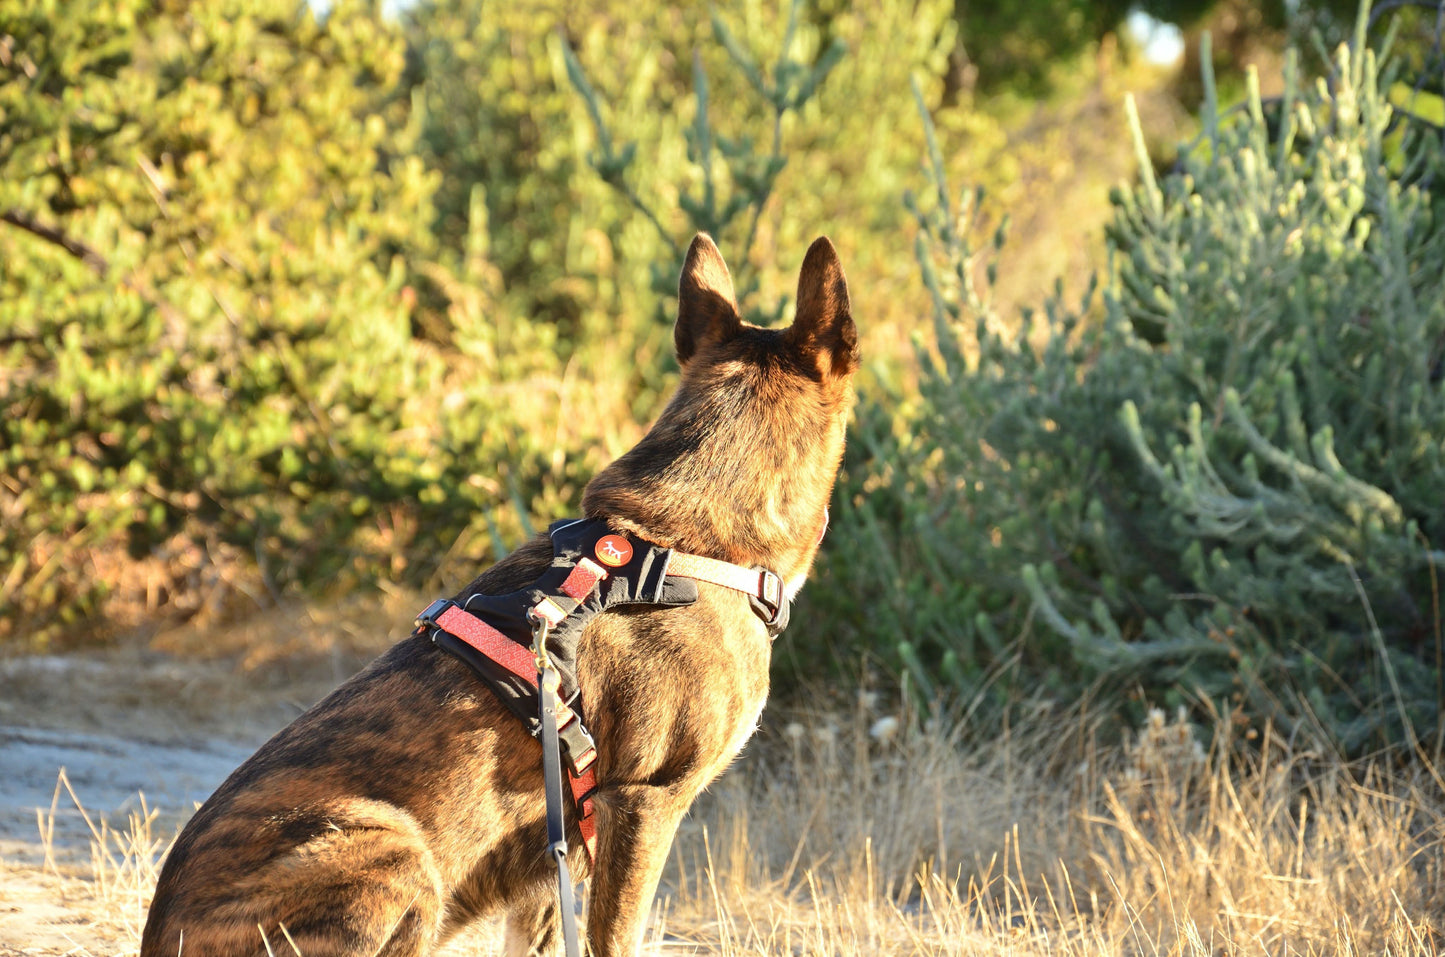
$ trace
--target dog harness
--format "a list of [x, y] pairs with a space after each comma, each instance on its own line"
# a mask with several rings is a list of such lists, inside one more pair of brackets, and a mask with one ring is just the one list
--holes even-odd
[[547, 748], [547, 673], [555, 675], [555, 725], [589, 858], [595, 851], [594, 807], [596, 745], [581, 719], [576, 667], [577, 643], [587, 623], [598, 614], [620, 608], [688, 606], [697, 600], [698, 580], [743, 592], [773, 638], [788, 625], [790, 603], [779, 575], [762, 567], [750, 568], [663, 548], [611, 529], [601, 519], [557, 521], [548, 528], [554, 555], [549, 568], [531, 585], [508, 595], [473, 595], [459, 601], [437, 599], [417, 617], [418, 633], [427, 633], [436, 646], [464, 662]]

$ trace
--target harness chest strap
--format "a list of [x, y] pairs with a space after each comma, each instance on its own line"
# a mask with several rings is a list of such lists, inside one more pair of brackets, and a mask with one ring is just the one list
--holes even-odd
[[[773, 637], [786, 625], [788, 605], [781, 577], [767, 569], [745, 567], [702, 556], [673, 552], [667, 562], [666, 575], [708, 582], [746, 594]], [[444, 598], [433, 603], [417, 617], [419, 627], [434, 627], [455, 637], [526, 684], [534, 693], [539, 691], [537, 661], [532, 652], [485, 621]], [[589, 857], [595, 859], [596, 829], [592, 797], [597, 787], [595, 773], [596, 745], [578, 718], [577, 712], [558, 698], [557, 731], [565, 746], [567, 778], [578, 813], [579, 825]], [[589, 558], [581, 557], [558, 588], [560, 595], [543, 598], [532, 607], [536, 614], [554, 628], [608, 576], [607, 570]]]
[[[418, 623], [436, 626], [456, 637], [527, 683], [535, 691], [539, 691], [536, 660], [530, 651], [510, 639], [486, 622], [448, 601], [440, 600], [427, 608], [418, 618]], [[591, 737], [582, 726], [576, 711], [559, 699], [557, 703], [557, 728], [559, 735], [567, 744], [567, 780], [578, 811], [579, 825], [589, 858], [595, 858], [596, 831], [592, 798], [596, 788], [595, 769], [596, 749]]]

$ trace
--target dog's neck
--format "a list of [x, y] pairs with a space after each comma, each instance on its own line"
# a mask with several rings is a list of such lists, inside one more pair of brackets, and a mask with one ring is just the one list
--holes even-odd
[[583, 510], [587, 517], [605, 520], [613, 527], [664, 547], [749, 567], [762, 566], [779, 573], [791, 586], [807, 572], [826, 524], [826, 507], [837, 465], [831, 461], [813, 473], [829, 475], [829, 481], [807, 481], [805, 477], [772, 468], [719, 467], [720, 457], [704, 449], [683, 456], [672, 454], [676, 437], [655, 429], [641, 443], [594, 477], [583, 496]]
[[613, 528], [665, 548], [716, 559], [747, 567], [761, 566], [777, 572], [788, 583], [790, 593], [800, 588], [813, 558], [826, 518], [826, 507], [818, 507], [816, 521], [789, 523], [781, 528], [797, 525], [795, 534], [766, 534], [754, 523], [743, 521], [723, 505], [693, 500], [672, 510], [651, 507], [645, 491], [618, 493], [610, 489], [606, 494], [588, 495], [586, 517], [604, 520]]

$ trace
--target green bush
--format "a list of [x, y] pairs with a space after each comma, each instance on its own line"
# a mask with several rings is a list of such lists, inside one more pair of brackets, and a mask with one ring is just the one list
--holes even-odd
[[927, 696], [945, 690], [988, 701], [1024, 689], [1068, 698], [1142, 690], [1155, 699], [1210, 698], [1223, 713], [1319, 723], [1350, 750], [1415, 732], [1434, 735], [1441, 712], [1441, 641], [1436, 544], [1445, 540], [1445, 375], [1445, 205], [1427, 186], [1444, 172], [1438, 131], [1400, 122], [1383, 95], [1391, 84], [1358, 37], [1355, 49], [1341, 48], [1331, 83], [1301, 84], [1291, 58], [1283, 97], [1267, 111], [1255, 91], [1242, 111], [1207, 111], [1202, 140], [1182, 155], [1179, 170], [1156, 183], [1140, 144], [1142, 183], [1116, 193], [1111, 275], [1072, 308], [1057, 296], [1012, 331], [988, 305], [996, 246], [977, 254], [970, 228], [976, 197], [954, 204], [934, 148], [935, 196], [912, 204], [920, 224], [919, 259], [936, 307], [935, 334], [924, 343], [919, 396], [877, 395], [861, 407], [826, 563], [807, 603], [843, 648], [876, 650]]
[[[0, 31], [10, 52], [0, 64], [0, 508], [0, 630], [36, 647], [60, 632], [220, 610], [244, 596], [263, 603], [296, 586], [425, 576], [468, 527], [485, 534], [487, 517], [527, 493], [562, 495], [588, 459], [556, 464], [555, 436], [529, 429], [529, 415], [549, 421], [561, 398], [531, 379], [558, 376], [562, 364], [549, 329], [518, 326], [491, 312], [484, 242], [449, 268], [432, 262], [431, 197], [437, 181], [418, 158], [399, 89], [405, 55], [401, 32], [367, 4], [336, 3], [320, 23], [304, 3], [275, 2], [181, 7], [139, 2], [70, 4], [63, 17], [47, 5], [0, 4]], [[425, 281], [450, 291], [439, 316], [449, 327], [447, 352], [412, 333], [420, 314], [413, 285]]]

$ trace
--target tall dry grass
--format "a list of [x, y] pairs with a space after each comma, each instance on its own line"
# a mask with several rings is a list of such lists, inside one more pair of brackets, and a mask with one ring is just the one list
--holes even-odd
[[[37, 892], [55, 895], [48, 903], [62, 903], [77, 913], [59, 923], [85, 926], [85, 942], [63, 932], [69, 947], [65, 953], [88, 957], [95, 954], [136, 954], [161, 862], [179, 828], [161, 825], [161, 812], [140, 795], [137, 807], [109, 816], [88, 809], [76, 792], [65, 769], [60, 768], [50, 808], [36, 810], [39, 845], [35, 869], [27, 872], [22, 861], [5, 862], [0, 875], [11, 895], [11, 912], [21, 912]], [[88, 855], [57, 836], [58, 821], [77, 816], [83, 822], [89, 837]], [[8, 945], [23, 945], [34, 942], [5, 940], [0, 933], [0, 954], [9, 955]], [[24, 949], [18, 953], [49, 953], [45, 946]], [[97, 941], [115, 945], [97, 947]]]
[[[1145, 729], [1116, 747], [1100, 747], [1087, 721], [1024, 712], [988, 742], [968, 743], [966, 723], [877, 714], [865, 694], [853, 714], [805, 716], [766, 731], [746, 759], [703, 798], [678, 833], [645, 951], [734, 955], [1167, 954], [1171, 955], [1438, 954], [1445, 908], [1445, 794], [1430, 761], [1392, 753], [1351, 764], [1313, 741], [1280, 739], [1269, 731], [1242, 743], [1223, 720], [1206, 744], [1183, 718], [1152, 711]], [[113, 953], [135, 953], [148, 895], [169, 839], [145, 806], [117, 828], [91, 818], [92, 891], [88, 917], [117, 928]], [[496, 937], [494, 930], [447, 949], [460, 954]]]
[[862, 705], [847, 722], [822, 716], [793, 722], [720, 786], [679, 835], [662, 897], [665, 932], [720, 954], [1365, 954], [1436, 954], [1445, 906], [1445, 793], [1430, 762], [1386, 753], [1353, 765], [1313, 741], [1283, 741], [1267, 730], [1248, 743], [1237, 740], [1224, 720], [1207, 743], [1184, 718], [1153, 711], [1144, 729], [1116, 748], [1098, 748], [1086, 722], [1026, 714], [986, 744], [964, 746], [964, 724], [878, 718]]

